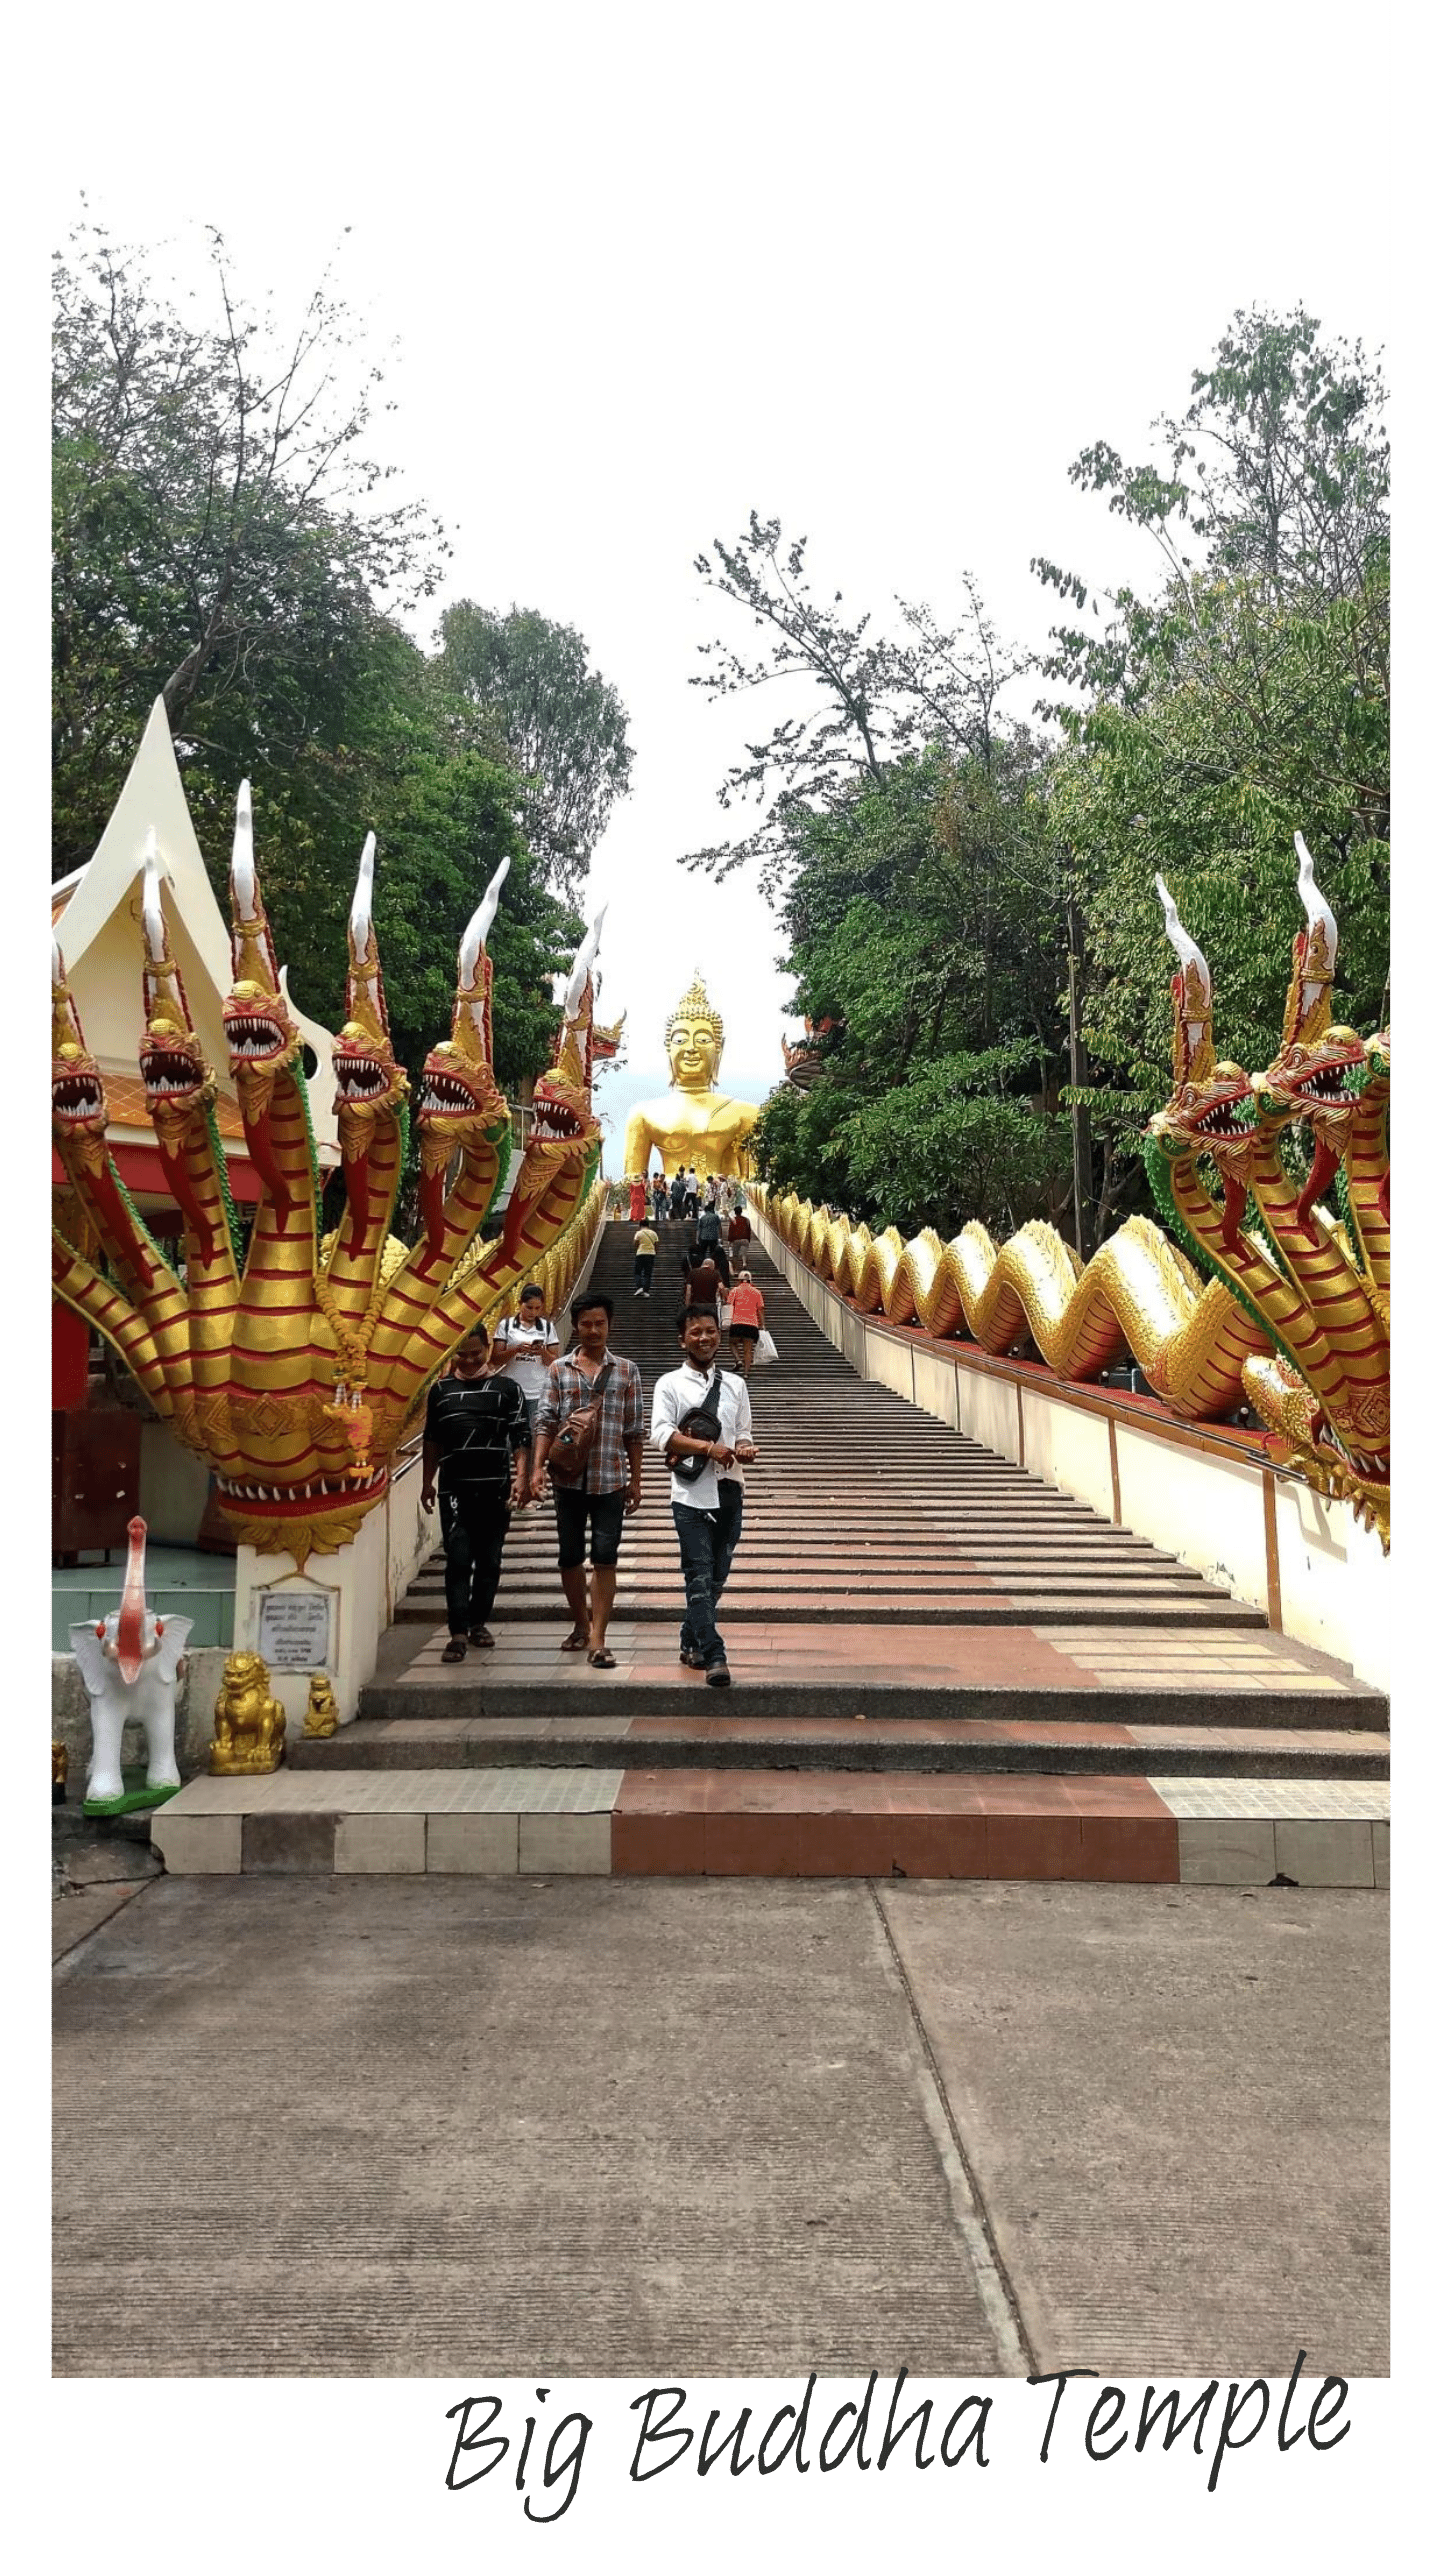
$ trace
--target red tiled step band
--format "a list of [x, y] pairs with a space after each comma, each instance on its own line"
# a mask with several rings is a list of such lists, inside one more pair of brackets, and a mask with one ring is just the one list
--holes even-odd
[[1180, 1881], [1177, 1821], [1146, 1779], [1110, 1777], [997, 1777], [943, 1774], [639, 1769], [625, 1773], [612, 1816], [612, 1873], [651, 1874], [892, 1876], [1169, 1883]]

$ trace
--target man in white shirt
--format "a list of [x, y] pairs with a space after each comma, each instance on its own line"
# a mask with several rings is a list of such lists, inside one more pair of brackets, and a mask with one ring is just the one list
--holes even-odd
[[679, 1642], [682, 1666], [705, 1669], [708, 1688], [728, 1688], [731, 1677], [714, 1613], [741, 1535], [743, 1503], [739, 1469], [755, 1460], [749, 1395], [742, 1379], [719, 1369], [720, 1330], [712, 1308], [691, 1308], [677, 1320], [684, 1364], [656, 1381], [651, 1418], [651, 1444], [669, 1461], [700, 1455], [706, 1462], [693, 1481], [672, 1472], [672, 1507], [681, 1553], [687, 1605]]
[[547, 1370], [561, 1354], [556, 1329], [545, 1314], [544, 1293], [534, 1282], [523, 1289], [517, 1315], [503, 1319], [496, 1328], [490, 1364], [493, 1371], [502, 1371], [520, 1388], [526, 1404], [528, 1424], [534, 1436], [540, 1398], [545, 1385]]

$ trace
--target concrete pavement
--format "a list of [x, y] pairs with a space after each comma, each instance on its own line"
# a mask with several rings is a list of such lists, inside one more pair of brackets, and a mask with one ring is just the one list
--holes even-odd
[[914, 2371], [987, 2375], [1074, 2362], [1116, 2373], [1287, 2371], [1299, 2345], [1314, 2370], [1386, 2372], [1386, 1896], [1323, 1891], [840, 1880], [257, 1876], [149, 1884], [57, 1964], [55, 2364], [60, 2374], [534, 2374]]

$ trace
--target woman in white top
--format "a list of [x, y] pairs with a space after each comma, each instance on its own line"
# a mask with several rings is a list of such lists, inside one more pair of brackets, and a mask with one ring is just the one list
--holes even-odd
[[543, 1290], [534, 1282], [522, 1290], [518, 1314], [501, 1320], [495, 1331], [490, 1368], [504, 1372], [522, 1389], [532, 1433], [547, 1370], [560, 1355], [559, 1337], [545, 1313]]

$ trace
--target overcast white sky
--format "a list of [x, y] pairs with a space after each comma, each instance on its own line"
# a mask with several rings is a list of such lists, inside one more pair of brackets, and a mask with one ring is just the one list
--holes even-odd
[[952, 617], [971, 566], [1004, 636], [1040, 640], [1051, 615], [1028, 560], [1044, 552], [1099, 578], [1147, 571], [1144, 551], [1066, 479], [1071, 458], [1099, 435], [1135, 452], [1239, 304], [1307, 302], [1330, 330], [1385, 340], [1387, 271], [1352, 189], [1326, 176], [1354, 135], [1355, 100], [1317, 9], [1212, 7], [1184, 32], [1154, 8], [1081, 13], [735, 5], [709, 12], [599, 6], [350, 16], [248, 9], [243, 43], [193, 20], [138, 71], [122, 25], [97, 11], [68, 66], [64, 144], [46, 171], [49, 219], [58, 237], [81, 188], [120, 237], [169, 242], [178, 268], [203, 278], [200, 225], [224, 228], [241, 288], [295, 311], [348, 224], [336, 278], [381, 343], [398, 338], [385, 436], [406, 484], [452, 527], [456, 552], [444, 597], [528, 605], [578, 626], [630, 712], [636, 773], [593, 867], [590, 902], [611, 901], [603, 948], [605, 1011], [627, 1010], [629, 1066], [603, 1089], [616, 1140], [630, 1100], [661, 1085], [660, 1024], [698, 961], [726, 1018], [725, 1085], [757, 1099], [776, 1081], [792, 983], [777, 974], [777, 933], [749, 873], [721, 885], [679, 870], [676, 855], [726, 827], [714, 791], [733, 750], [777, 700], [733, 713], [690, 688], [697, 643], [727, 626], [692, 562], [756, 508], [809, 535], [817, 579], [889, 619], [898, 591]]

